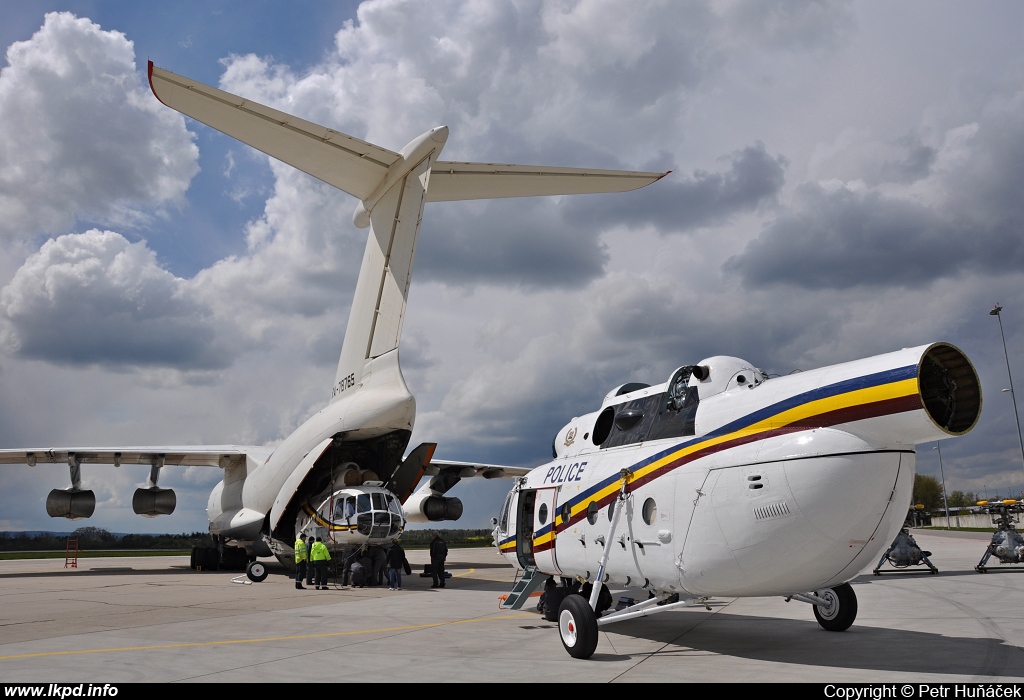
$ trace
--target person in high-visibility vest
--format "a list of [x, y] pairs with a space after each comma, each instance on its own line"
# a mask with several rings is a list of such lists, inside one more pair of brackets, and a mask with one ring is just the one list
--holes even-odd
[[326, 580], [327, 578], [327, 563], [331, 558], [330, 554], [321, 537], [317, 537], [312, 547], [311, 556], [312, 563], [315, 571], [315, 590], [327, 590]]
[[305, 533], [301, 533], [296, 541], [294, 546], [295, 552], [296, 573], [295, 580], [295, 585], [296, 589], [305, 590], [302, 581], [306, 576], [308, 561], [307, 546], [306, 541], [307, 537]]

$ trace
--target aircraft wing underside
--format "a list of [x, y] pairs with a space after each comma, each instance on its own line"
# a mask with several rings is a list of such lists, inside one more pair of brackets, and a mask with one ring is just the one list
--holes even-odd
[[431, 459], [423, 471], [427, 475], [435, 475], [443, 473], [452, 473], [462, 478], [466, 478], [478, 476], [488, 479], [497, 478], [512, 478], [526, 475], [533, 469], [524, 467], [514, 467], [481, 463]]
[[0, 449], [0, 464], [28, 464], [32, 466], [38, 463], [69, 464], [76, 459], [78, 463], [109, 464], [117, 466], [124, 464], [139, 464], [152, 466], [160, 462], [164, 466], [205, 466], [226, 468], [235, 464], [244, 463], [247, 455], [255, 457], [269, 453], [271, 448], [229, 445], [216, 446], [72, 447], [27, 449]]

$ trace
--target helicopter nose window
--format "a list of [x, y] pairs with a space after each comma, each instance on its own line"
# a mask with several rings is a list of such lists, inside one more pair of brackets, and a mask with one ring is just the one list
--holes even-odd
[[401, 533], [405, 525], [405, 520], [401, 504], [394, 495], [388, 493], [376, 492], [359, 494], [356, 501], [357, 513], [356, 524], [359, 533], [371, 538], [383, 538], [396, 536]]
[[361, 514], [371, 511], [371, 506], [370, 495], [364, 493], [358, 495], [357, 499], [356, 508], [357, 512]]

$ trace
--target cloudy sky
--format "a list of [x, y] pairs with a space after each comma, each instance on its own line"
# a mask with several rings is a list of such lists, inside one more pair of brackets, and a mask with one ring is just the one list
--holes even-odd
[[[444, 159], [675, 171], [647, 189], [620, 195], [429, 204], [425, 213], [403, 336], [402, 365], [419, 407], [413, 442], [437, 441], [439, 457], [531, 466], [546, 461], [554, 433], [573, 416], [595, 410], [608, 389], [628, 381], [664, 382], [675, 367], [718, 354], [737, 355], [776, 375], [942, 340], [959, 345], [982, 377], [985, 410], [974, 433], [941, 444], [946, 489], [1020, 493], [1024, 472], [998, 321], [987, 312], [1000, 301], [1011, 371], [1024, 391], [1024, 6], [1016, 2], [870, 2], [749, 0], [634, 2], [517, 0], [317, 2], [212, 1], [167, 3], [26, 1], [0, 5], [0, 40], [6, 48], [0, 76], [0, 447], [138, 444], [268, 444], [280, 440], [328, 401], [366, 232], [351, 225], [356, 200], [182, 116], [155, 101], [145, 80], [146, 61], [395, 150], [426, 130], [444, 123], [451, 131]], [[178, 490], [178, 513], [156, 521], [132, 516], [131, 495], [149, 468], [83, 468], [99, 502], [90, 524], [121, 532], [205, 531], [205, 495], [221, 476], [216, 469], [167, 470], [160, 483]], [[45, 516], [45, 493], [69, 483], [65, 466], [0, 470], [0, 530], [69, 529], [75, 525]], [[499, 506], [507, 483], [463, 488], [467, 527], [483, 527]], [[940, 476], [938, 452], [928, 444], [919, 448], [919, 472]]]

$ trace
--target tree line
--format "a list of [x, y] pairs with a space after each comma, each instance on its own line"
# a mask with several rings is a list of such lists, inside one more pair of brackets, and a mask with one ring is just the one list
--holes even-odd
[[89, 526], [76, 529], [73, 533], [44, 532], [40, 533], [10, 532], [0, 533], [0, 550], [9, 551], [33, 551], [66, 550], [68, 539], [77, 539], [80, 550], [189, 550], [194, 546], [213, 546], [213, 541], [208, 533], [200, 532], [173, 534], [114, 534], [102, 528]]
[[[189, 550], [195, 546], [213, 547], [215, 543], [208, 533], [200, 532], [173, 534], [116, 534], [102, 528], [89, 526], [79, 528], [71, 533], [44, 532], [40, 533], [12, 532], [0, 532], [0, 551], [60, 551], [66, 549], [68, 539], [77, 539], [80, 550]], [[490, 546], [494, 543], [489, 529], [438, 529], [449, 547], [475, 547]], [[434, 530], [406, 530], [401, 537], [403, 547], [415, 549], [429, 547]]]
[[[933, 476], [917, 474], [915, 478], [913, 493], [913, 504], [923, 504], [925, 512], [939, 510], [944, 507], [941, 482]], [[965, 508], [969, 506], [975, 506], [983, 497], [975, 492], [955, 490], [947, 495], [948, 507], [952, 508]]]

